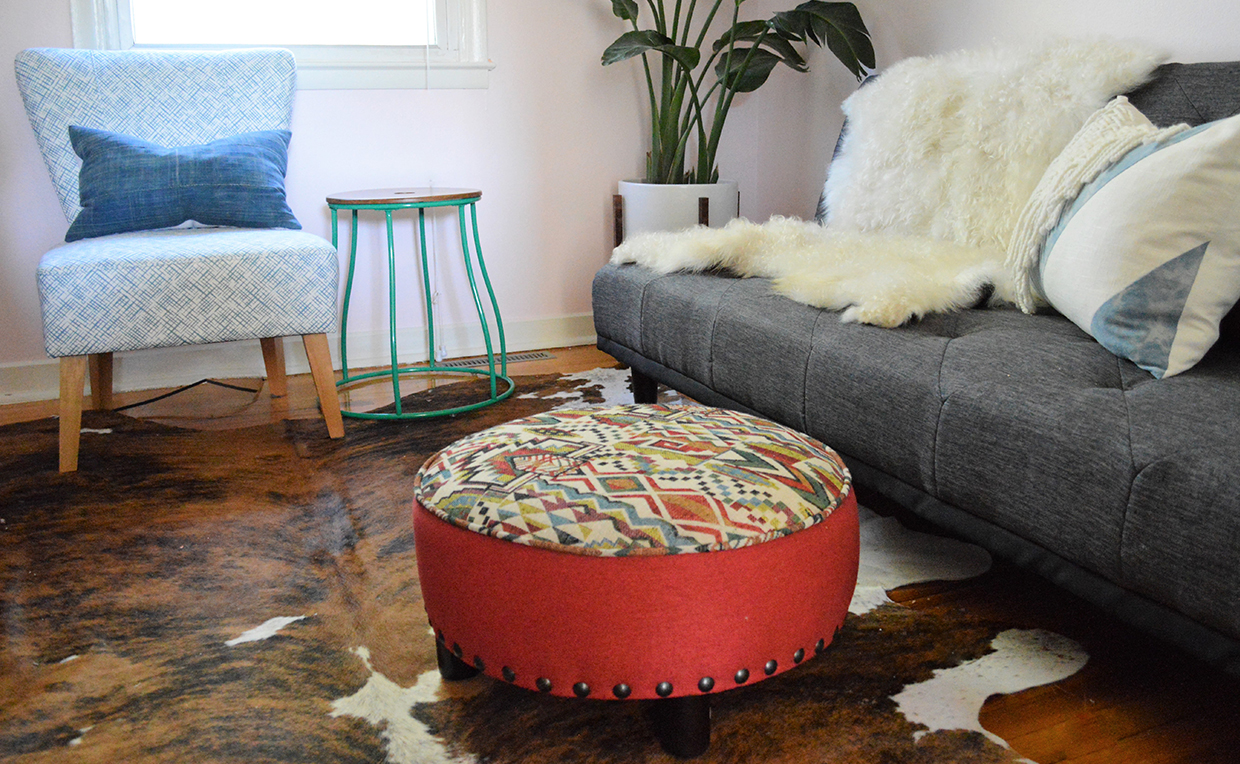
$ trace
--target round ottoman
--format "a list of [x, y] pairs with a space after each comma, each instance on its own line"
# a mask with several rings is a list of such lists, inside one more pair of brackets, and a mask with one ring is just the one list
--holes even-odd
[[637, 404], [597, 409], [561, 410], [516, 421], [464, 438], [433, 457], [420, 469], [413, 510], [418, 568], [425, 607], [437, 638], [440, 670], [448, 680], [482, 673], [533, 691], [589, 699], [654, 699], [655, 732], [668, 752], [685, 757], [703, 753], [709, 744], [709, 696], [769, 678], [824, 650], [843, 622], [855, 586], [858, 562], [858, 519], [848, 474], [838, 455], [811, 438], [766, 420], [720, 408]]

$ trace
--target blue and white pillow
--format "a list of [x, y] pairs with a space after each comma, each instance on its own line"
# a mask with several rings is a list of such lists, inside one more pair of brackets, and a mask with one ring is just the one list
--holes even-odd
[[66, 242], [120, 233], [174, 227], [191, 220], [209, 226], [301, 229], [286, 201], [285, 179], [290, 132], [286, 130], [257, 131], [224, 138], [201, 145], [165, 147], [122, 134], [72, 125], [68, 128], [72, 147], [82, 160], [79, 183], [81, 209], [66, 232]]
[[1107, 349], [1162, 378], [1180, 373], [1197, 364], [1218, 338], [1219, 322], [1240, 299], [1240, 115], [1178, 133], [1166, 140], [1135, 148], [1089, 183], [1065, 210], [1043, 245], [1035, 287], [1049, 304], [1086, 331]]

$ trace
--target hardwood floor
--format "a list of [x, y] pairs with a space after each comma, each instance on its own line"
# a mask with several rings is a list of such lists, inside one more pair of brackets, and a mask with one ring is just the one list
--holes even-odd
[[[242, 389], [204, 384], [158, 401], [128, 409], [124, 413], [138, 418], [190, 428], [208, 430], [231, 429], [287, 419], [316, 418], [320, 416], [313, 380], [308, 373], [288, 376], [288, 394], [281, 398], [270, 397], [263, 378], [225, 379], [216, 381]], [[580, 371], [617, 363], [613, 358], [591, 346], [547, 350], [550, 359], [509, 363], [509, 375], [529, 375]], [[367, 410], [390, 404], [393, 398], [390, 384], [384, 378], [341, 392], [341, 406], [355, 410]], [[56, 415], [58, 401], [50, 400], [0, 406], [0, 424], [33, 420]], [[414, 375], [401, 378], [402, 395], [441, 385], [462, 381], [462, 375]], [[120, 408], [170, 393], [171, 388], [118, 393], [114, 397], [114, 408]]]
[[[1232, 677], [1122, 623], [1036, 575], [997, 559], [990, 573], [965, 582], [942, 582], [904, 587], [889, 593], [892, 601], [930, 612], [966, 611], [1026, 629], [1045, 629], [1080, 642], [1090, 657], [1084, 668], [1066, 680], [1008, 695], [991, 695], [979, 716], [983, 727], [1008, 741], [1015, 751], [1040, 764], [1236, 764], [1240, 761], [1240, 678]], [[911, 527], [933, 533], [928, 523], [861, 490], [858, 500], [883, 514], [895, 514]]]
[[[1091, 658], [1085, 667], [1070, 679], [1011, 695], [991, 696], [980, 718], [985, 728], [1009, 741], [1016, 752], [1040, 764], [1063, 762], [1073, 764], [1235, 764], [1240, 761], [1240, 680], [1221, 673], [1114, 620], [1035, 576], [998, 561], [990, 574], [965, 582], [916, 585], [894, 591], [891, 598], [905, 605], [929, 611], [981, 613], [1017, 627], [1049, 629], [1082, 643]], [[127, 411], [130, 415], [190, 428], [231, 429], [290, 418], [319, 417], [313, 384], [308, 374], [289, 376], [287, 397], [271, 399], [261, 379], [223, 380], [244, 390], [205, 385]], [[512, 375], [573, 372], [614, 364], [613, 359], [592, 347], [551, 349], [549, 360], [512, 363], [509, 368]], [[0, 406], [0, 425], [55, 415], [56, 401]], [[390, 389], [379, 383], [348, 393], [341, 403], [361, 410], [391, 402]], [[862, 502], [883, 513], [899, 514], [923, 531], [927, 526], [897, 509], [859, 491]], [[115, 395], [116, 407], [147, 400], [165, 391], [142, 391]], [[404, 392], [459, 380], [411, 378]]]

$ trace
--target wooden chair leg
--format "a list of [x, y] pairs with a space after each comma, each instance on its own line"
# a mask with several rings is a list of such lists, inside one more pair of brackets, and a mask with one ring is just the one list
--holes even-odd
[[284, 346], [281, 338], [261, 338], [260, 343], [262, 350], [270, 394], [274, 397], [283, 397], [287, 395], [287, 381], [285, 369]]
[[303, 340], [312, 375], [317, 391], [321, 409], [331, 438], [339, 438], [344, 436], [343, 421], [331, 361], [329, 346], [325, 334], [303, 334]]
[[90, 354], [89, 359], [89, 372], [92, 395], [92, 402], [94, 410], [107, 411], [113, 409], [113, 353], [106, 353]]
[[59, 436], [59, 471], [63, 473], [77, 471], [85, 381], [87, 369], [87, 356], [69, 356], [60, 358]]

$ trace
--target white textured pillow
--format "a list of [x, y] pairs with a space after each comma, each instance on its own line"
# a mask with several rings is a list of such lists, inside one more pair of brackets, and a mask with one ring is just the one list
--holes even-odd
[[1117, 355], [1128, 359], [1160, 378], [1183, 372], [1197, 363], [1217, 340], [1219, 322], [1240, 297], [1240, 115], [1201, 126], [1131, 150], [1084, 187], [1047, 236], [1040, 261], [1038, 290], [1046, 301]]
[[1048, 167], [1023, 209], [1008, 242], [1006, 266], [1013, 283], [1014, 301], [1023, 312], [1033, 313], [1041, 300], [1035, 288], [1043, 245], [1048, 234], [1060, 220], [1064, 207], [1076, 198], [1085, 184], [1093, 180], [1133, 149], [1141, 145], [1164, 140], [1189, 128], [1183, 124], [1160, 130], [1123, 96], [1118, 96], [1091, 116]]

